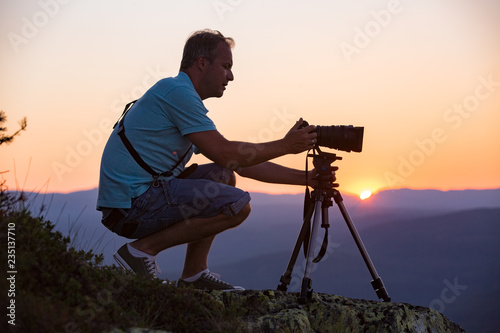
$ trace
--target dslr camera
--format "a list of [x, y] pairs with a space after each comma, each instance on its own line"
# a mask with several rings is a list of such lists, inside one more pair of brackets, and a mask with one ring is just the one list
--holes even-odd
[[[316, 145], [349, 152], [353, 151], [356, 152], [361, 152], [362, 150], [363, 137], [364, 127], [355, 127], [352, 125], [332, 125], [330, 126], [316, 126], [315, 131], [317, 134], [317, 141]], [[299, 128], [303, 128], [310, 125], [305, 120]]]

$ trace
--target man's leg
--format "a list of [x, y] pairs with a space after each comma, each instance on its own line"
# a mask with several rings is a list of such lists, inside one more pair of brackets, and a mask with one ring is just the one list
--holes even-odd
[[187, 245], [186, 253], [183, 272], [182, 271], [181, 279], [185, 279], [191, 277], [208, 268], [208, 255], [213, 241], [216, 236], [210, 236], [198, 241], [192, 242]]
[[[236, 227], [244, 221], [248, 216], [251, 210], [250, 204], [246, 204], [236, 215], [231, 217], [222, 214], [208, 218], [193, 218], [176, 223], [152, 234], [132, 242], [130, 245], [138, 250], [154, 256], [165, 249], [182, 244], [189, 244], [186, 256], [183, 277], [191, 276], [198, 273], [202, 270], [207, 268], [207, 260], [210, 247], [214, 237], [219, 233], [230, 228]], [[196, 267], [201, 268], [197, 271]]]
[[[182, 274], [181, 279], [189, 278], [208, 268], [208, 257], [211, 246], [215, 236], [215, 235], [187, 244], [187, 246], [184, 267]], [[236, 184], [236, 178], [234, 172], [227, 172], [225, 169], [218, 172], [212, 172], [209, 178], [217, 182], [226, 184], [234, 187]], [[192, 176], [196, 177], [196, 174]]]
[[[196, 285], [200, 288], [218, 289], [232, 286], [220, 280], [213, 274], [208, 271], [208, 254], [215, 235], [227, 229], [236, 227], [246, 219], [250, 213], [249, 194], [234, 187], [236, 180], [233, 172], [224, 169], [212, 164], [201, 166], [191, 175], [183, 179], [174, 179], [168, 182], [162, 182], [161, 186], [151, 188], [137, 199], [132, 210], [129, 214], [130, 221], [141, 220], [129, 238], [137, 238], [134, 242], [122, 247], [114, 256], [120, 265], [136, 272], [140, 271], [155, 276], [156, 256], [161, 251], [180, 244], [188, 244], [183, 273], [180, 281], [187, 280], [183, 283], [189, 283], [199, 276], [204, 278]], [[165, 227], [165, 215], [170, 219], [181, 218], [181, 220]], [[118, 234], [125, 228], [119, 223], [115, 228]], [[131, 259], [131, 255], [142, 260]], [[202, 217], [207, 215], [212, 217]]]

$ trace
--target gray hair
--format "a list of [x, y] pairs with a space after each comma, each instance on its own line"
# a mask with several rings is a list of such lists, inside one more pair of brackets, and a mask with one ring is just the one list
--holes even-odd
[[219, 43], [224, 42], [228, 47], [233, 48], [235, 44], [232, 38], [223, 36], [220, 32], [215, 30], [205, 29], [193, 33], [187, 40], [184, 47], [182, 61], [181, 60], [180, 70], [183, 71], [187, 70], [197, 60], [199, 56], [204, 56], [211, 64], [215, 60], [217, 47], [218, 47]]

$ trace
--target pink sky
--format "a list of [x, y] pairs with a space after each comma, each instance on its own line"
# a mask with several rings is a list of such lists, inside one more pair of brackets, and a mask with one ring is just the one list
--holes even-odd
[[[376, 191], [385, 188], [479, 189], [500, 187], [500, 130], [500, 4], [494, 0], [466, 1], [369, 1], [354, 4], [335, 1], [188, 1], [150, 1], [146, 4], [132, 1], [42, 1], [4, 3], [0, 12], [1, 42], [0, 109], [7, 113], [9, 132], [15, 132], [19, 118], [28, 117], [28, 129], [10, 145], [1, 147], [0, 171], [11, 189], [40, 190], [52, 192], [68, 192], [97, 187], [100, 157], [112, 125], [126, 102], [138, 97], [161, 77], [177, 75], [183, 43], [192, 31], [209, 27], [235, 38], [234, 61], [235, 81], [229, 84], [224, 97], [206, 103], [219, 130], [229, 139], [257, 142], [281, 138], [300, 116], [317, 125], [354, 125], [366, 127], [363, 153], [337, 153], [343, 157], [337, 177], [343, 191], [360, 194], [363, 190]], [[268, 185], [240, 179], [239, 185], [247, 190], [274, 193], [296, 193], [304, 190], [299, 187]], [[304, 169], [305, 154], [281, 157], [277, 162]]]

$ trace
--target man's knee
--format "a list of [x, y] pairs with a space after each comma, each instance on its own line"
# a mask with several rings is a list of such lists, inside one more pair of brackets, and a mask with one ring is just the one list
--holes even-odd
[[235, 227], [241, 224], [249, 215], [251, 211], [251, 208], [250, 203], [248, 203], [233, 217], [234, 224], [233, 226]]
[[249, 215], [251, 211], [251, 207], [250, 203], [248, 203], [240, 210], [239, 214], [242, 214], [242, 217], [243, 215], [245, 220]]
[[227, 184], [225, 185], [235, 186], [236, 182], [236, 179], [235, 172], [227, 168], [216, 166], [219, 168], [217, 171], [213, 171], [209, 173], [210, 178], [208, 178], [218, 183]]

